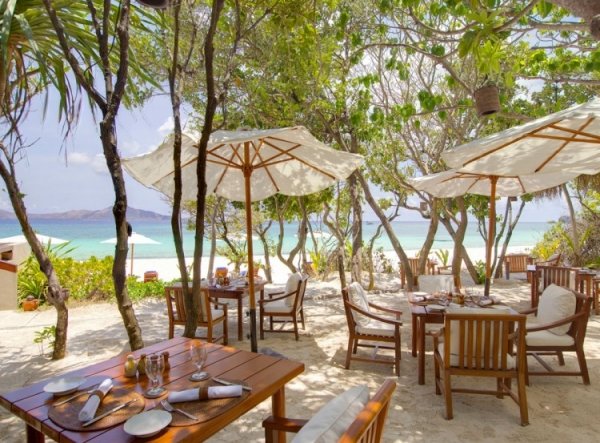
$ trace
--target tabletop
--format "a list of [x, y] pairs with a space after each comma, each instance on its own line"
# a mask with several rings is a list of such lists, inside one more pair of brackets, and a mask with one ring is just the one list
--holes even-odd
[[[208, 359], [204, 369], [213, 377], [242, 381], [253, 389], [251, 393], [233, 407], [216, 417], [205, 422], [183, 427], [168, 427], [155, 436], [143, 441], [178, 442], [205, 440], [268, 398], [272, 396], [273, 415], [285, 416], [285, 384], [303, 372], [305, 366], [300, 362], [254, 353], [216, 344], [205, 344], [208, 348]], [[92, 440], [96, 442], [125, 442], [136, 441], [135, 437], [126, 434], [122, 423], [107, 429], [88, 432], [78, 432], [64, 429], [49, 418], [48, 413], [56, 398], [42, 390], [49, 380], [44, 380], [20, 389], [0, 395], [0, 404], [27, 423], [27, 441], [42, 441], [45, 435], [56, 441], [81, 442]], [[137, 358], [143, 353], [147, 354], [168, 351], [171, 368], [163, 374], [163, 385], [170, 390], [182, 390], [192, 387], [188, 378], [196, 369], [188, 354], [190, 340], [181, 336], [140, 349], [133, 353]], [[123, 369], [127, 354], [125, 353], [108, 360], [60, 375], [84, 376], [89, 382], [82, 385], [81, 389], [88, 388], [102, 378], [111, 377], [115, 387], [130, 389], [141, 394], [150, 386], [147, 377], [133, 378], [124, 378]], [[159, 403], [160, 399], [145, 399], [144, 410], [154, 409]]]

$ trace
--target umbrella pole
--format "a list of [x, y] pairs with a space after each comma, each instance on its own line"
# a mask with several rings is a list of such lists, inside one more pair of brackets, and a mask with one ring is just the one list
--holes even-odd
[[250, 328], [251, 352], [257, 352], [256, 312], [255, 290], [254, 277], [253, 249], [252, 238], [252, 226], [251, 195], [250, 180], [252, 172], [250, 163], [249, 142], [244, 142], [244, 165], [243, 169], [245, 182], [245, 203], [246, 217], [247, 239], [248, 263], [249, 300], [250, 308]]
[[496, 176], [490, 176], [491, 187], [489, 213], [489, 219], [488, 236], [486, 248], [486, 271], [484, 295], [488, 297], [490, 293], [491, 277], [491, 264], [492, 248], [495, 236], [495, 229], [496, 207], [495, 201], [496, 195], [496, 188], [498, 177]]

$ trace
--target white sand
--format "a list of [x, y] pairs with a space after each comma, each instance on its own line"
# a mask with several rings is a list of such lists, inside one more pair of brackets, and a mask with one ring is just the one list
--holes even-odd
[[[426, 357], [426, 385], [417, 385], [417, 363], [410, 353], [411, 330], [409, 309], [396, 276], [378, 275], [377, 288], [381, 293], [371, 295], [374, 301], [401, 308], [404, 312], [403, 349], [400, 378], [394, 378], [392, 366], [354, 362], [349, 371], [343, 368], [347, 342], [347, 331], [338, 280], [332, 276], [325, 281], [310, 280], [305, 305], [307, 325], [297, 343], [291, 334], [266, 334], [265, 341], [259, 341], [259, 347], [269, 347], [306, 364], [305, 372], [286, 387], [288, 416], [306, 418], [335, 395], [352, 386], [365, 383], [374, 391], [387, 377], [396, 380], [398, 385], [391, 404], [383, 441], [388, 442], [541, 442], [595, 442], [600, 434], [600, 422], [596, 419], [600, 386], [600, 317], [591, 315], [585, 347], [592, 384], [584, 387], [580, 377], [536, 377], [527, 389], [530, 423], [528, 427], [520, 427], [518, 408], [509, 398], [499, 399], [492, 396], [454, 395], [454, 421], [443, 419], [444, 403], [442, 397], [434, 394], [431, 348]], [[33, 340], [35, 332], [55, 322], [55, 312], [51, 309], [28, 313], [12, 311], [0, 311], [0, 392], [6, 392], [44, 378], [106, 359], [128, 349], [126, 335], [115, 304], [103, 303], [70, 308], [69, 354], [64, 360], [54, 362], [41, 355]], [[266, 401], [214, 436], [210, 441], [228, 443], [233, 441], [260, 442], [264, 439], [260, 423], [270, 412], [270, 402]], [[147, 345], [167, 338], [166, 308], [161, 298], [136, 305], [136, 313]], [[514, 308], [526, 308], [529, 303], [529, 285], [522, 280], [496, 281], [492, 290]], [[23, 422], [0, 407], [0, 441], [15, 442], [24, 441]], [[249, 341], [238, 342], [235, 336], [230, 339], [231, 346], [249, 350]], [[236, 308], [231, 304], [230, 331], [235, 331]], [[574, 355], [566, 355], [567, 366], [577, 368]], [[485, 381], [470, 381], [480, 386]], [[163, 268], [157, 268], [161, 274], [168, 271]]]

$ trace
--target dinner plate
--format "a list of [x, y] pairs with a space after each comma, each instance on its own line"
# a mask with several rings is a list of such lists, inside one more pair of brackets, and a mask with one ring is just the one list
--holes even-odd
[[124, 425], [124, 431], [130, 435], [143, 438], [155, 435], [169, 425], [172, 420], [172, 415], [168, 412], [161, 410], [150, 410], [133, 416], [126, 421]]
[[431, 304], [426, 306], [428, 310], [438, 311], [442, 311], [446, 309], [446, 306], [444, 306], [436, 304]]
[[49, 383], [44, 386], [43, 390], [48, 393], [56, 395], [65, 395], [73, 392], [78, 389], [80, 385], [84, 383], [86, 377], [78, 376], [68, 376], [66, 377], [60, 377], [50, 381]]

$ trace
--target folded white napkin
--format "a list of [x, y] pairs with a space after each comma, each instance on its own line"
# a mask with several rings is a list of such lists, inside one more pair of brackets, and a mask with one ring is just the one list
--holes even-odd
[[113, 385], [112, 380], [109, 378], [101, 382], [97, 389], [90, 396], [84, 406], [79, 413], [78, 418], [80, 421], [85, 422], [93, 419], [96, 413], [97, 409], [105, 395], [109, 392]]
[[168, 401], [172, 403], [221, 398], [236, 397], [240, 397], [243, 391], [241, 385], [232, 385], [230, 386], [211, 386], [207, 388], [197, 388], [180, 391], [174, 391], [169, 393], [168, 397]]

